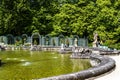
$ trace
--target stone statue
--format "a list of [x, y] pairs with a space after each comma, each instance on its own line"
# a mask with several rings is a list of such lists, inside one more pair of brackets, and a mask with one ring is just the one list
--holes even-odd
[[64, 50], [64, 44], [62, 42], [61, 46], [61, 50]]
[[76, 37], [74, 41], [74, 46], [77, 47], [78, 45], [78, 41]]
[[93, 47], [98, 47], [98, 43], [97, 45], [98, 41], [98, 34], [96, 33], [92, 34], [94, 35]]

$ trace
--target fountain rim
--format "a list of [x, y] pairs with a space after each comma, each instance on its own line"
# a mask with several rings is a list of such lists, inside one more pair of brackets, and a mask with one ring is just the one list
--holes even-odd
[[114, 69], [116, 65], [115, 66], [115, 61], [111, 58], [96, 54], [94, 54], [92, 53], [89, 59], [95, 60], [96, 59], [100, 61], [99, 65], [93, 67], [86, 70], [83, 70], [79, 72], [71, 73], [63, 75], [56, 76], [44, 78], [38, 79], [36, 80], [78, 80], [78, 79], [82, 80], [90, 78], [99, 76], [110, 71]]

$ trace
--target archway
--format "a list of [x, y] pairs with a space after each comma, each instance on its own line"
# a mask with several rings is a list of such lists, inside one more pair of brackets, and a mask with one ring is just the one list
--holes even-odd
[[28, 42], [28, 35], [27, 34], [23, 34], [22, 37], [22, 44], [24, 44]]
[[13, 35], [12, 34], [8, 34], [7, 37], [7, 44], [12, 44], [10, 45], [15, 44], [15, 40]]
[[20, 46], [22, 44], [21, 40], [22, 42], [22, 38], [20, 36], [16, 36], [15, 39], [15, 44], [16, 46]]
[[0, 43], [8, 44], [7, 43], [7, 37], [5, 36], [0, 36]]
[[65, 43], [65, 39], [63, 35], [59, 35], [58, 38], [58, 46], [59, 46], [63, 43], [64, 44]]
[[51, 43], [51, 37], [48, 35], [46, 35], [44, 39], [44, 45], [49, 46]]
[[73, 42], [72, 40], [73, 45], [79, 46], [79, 36], [78, 35], [74, 35], [73, 38]]
[[39, 33], [33, 33], [31, 37], [31, 44], [34, 45], [41, 45], [41, 41], [40, 43], [41, 40], [41, 37]]

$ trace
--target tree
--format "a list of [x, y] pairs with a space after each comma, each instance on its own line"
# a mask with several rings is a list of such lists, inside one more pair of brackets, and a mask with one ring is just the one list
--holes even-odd
[[117, 37], [120, 35], [119, 31], [120, 23], [120, 10], [119, 12], [120, 6], [120, 0], [11, 0], [13, 1], [7, 0], [0, 0], [0, 35], [8, 34], [10, 33], [16, 35], [20, 35], [24, 33], [27, 33], [29, 36], [34, 30], [38, 30], [38, 32], [42, 35], [50, 34], [51, 35], [58, 35], [62, 34], [66, 36], [77, 35], [81, 37], [87, 37], [91, 43], [93, 40], [93, 33], [96, 32], [99, 34], [101, 40], [105, 41], [107, 44], [114, 43], [110, 45], [114, 45], [115, 43], [119, 43], [120, 39], [120, 37]]

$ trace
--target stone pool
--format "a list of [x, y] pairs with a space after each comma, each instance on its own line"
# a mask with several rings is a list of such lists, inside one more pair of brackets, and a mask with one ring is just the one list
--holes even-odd
[[24, 80], [28, 79], [26, 80], [33, 79], [38, 79], [42, 78], [55, 76], [65, 74], [76, 72], [78, 72], [78, 71], [87, 69], [91, 67], [91, 65], [88, 59], [70, 59], [70, 55], [72, 54], [60, 54], [56, 52], [51, 52], [39, 51], [41, 52], [37, 51], [32, 52], [28, 51], [3, 51], [1, 52], [0, 53], [0, 57], [2, 60], [2, 65], [0, 67], [0, 80], [9, 80], [7, 79], [15, 80], [19, 79], [23, 80], [26, 79]]

